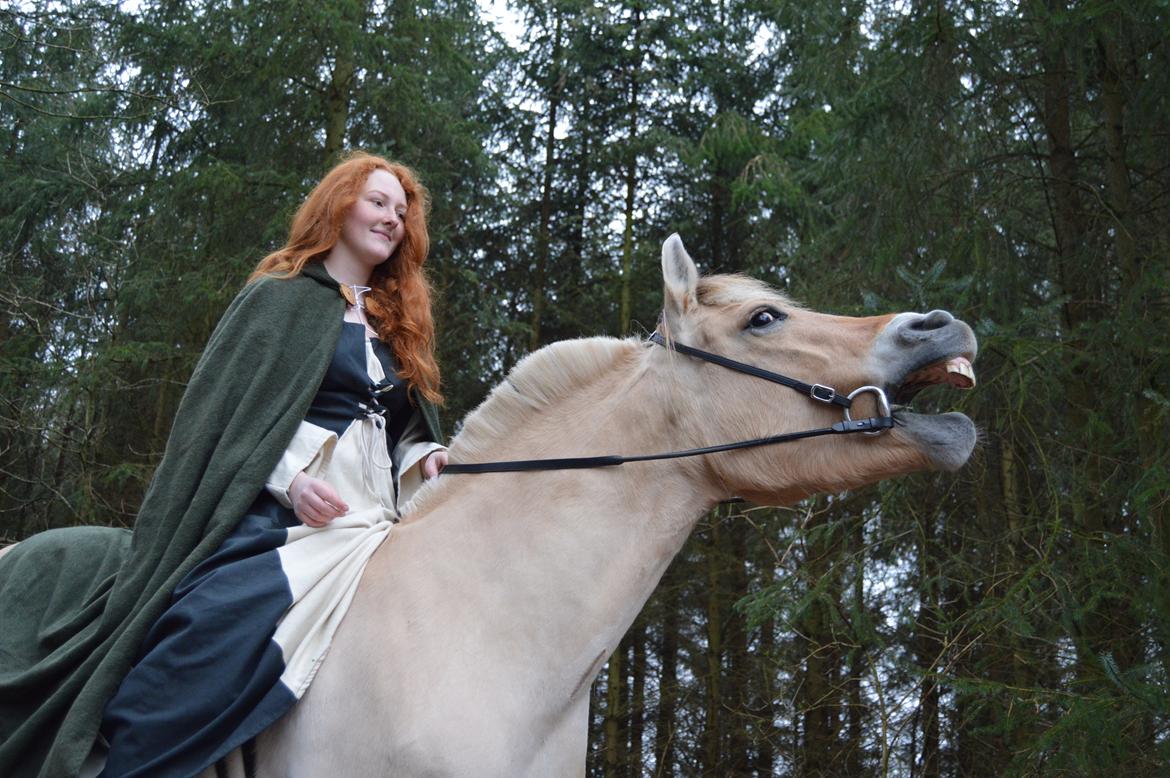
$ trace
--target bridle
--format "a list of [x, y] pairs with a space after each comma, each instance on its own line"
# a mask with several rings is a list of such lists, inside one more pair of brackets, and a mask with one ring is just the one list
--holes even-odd
[[[546, 470], [580, 469], [615, 466], [628, 463], [683, 458], [783, 443], [828, 435], [859, 433], [878, 436], [895, 425], [888, 400], [882, 388], [870, 385], [862, 386], [845, 395], [824, 384], [810, 384], [770, 371], [666, 339], [657, 331], [648, 338], [650, 343], [736, 371], [788, 387], [815, 401], [839, 406], [845, 418], [831, 426], [700, 448], [643, 455], [625, 456], [612, 455], [571, 458], [555, 458], [478, 463], [448, 464], [442, 471], [443, 475]], [[875, 394], [880, 416], [853, 420], [850, 411], [854, 398], [865, 393]]]

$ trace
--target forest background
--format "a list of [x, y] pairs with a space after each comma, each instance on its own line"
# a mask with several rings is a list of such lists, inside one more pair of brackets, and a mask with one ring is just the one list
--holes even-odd
[[944, 390], [921, 402], [964, 409], [983, 429], [975, 458], [960, 474], [924, 474], [783, 509], [721, 508], [704, 519], [593, 688], [590, 776], [818, 776], [1163, 775], [1170, 758], [1170, 445], [1167, 305], [1170, 288], [1170, 6], [1166, 1], [744, 0], [516, 0], [500, 18], [470, 0], [269, 2], [152, 0], [131, 4], [33, 0], [0, 6], [0, 534], [6, 540], [69, 524], [131, 525], [188, 375], [216, 321], [258, 259], [282, 241], [294, 206], [344, 149], [362, 148], [396, 157], [418, 168], [434, 199], [432, 264], [449, 428], [526, 352], [558, 338], [648, 332], [660, 306], [659, 245], [678, 230], [705, 272], [743, 271], [767, 280], [818, 309], [853, 314], [945, 307], [973, 324], [981, 340], [978, 390], [961, 396]]

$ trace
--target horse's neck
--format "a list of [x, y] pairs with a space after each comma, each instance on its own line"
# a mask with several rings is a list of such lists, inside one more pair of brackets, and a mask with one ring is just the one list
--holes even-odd
[[[369, 586], [383, 588], [375, 599], [387, 601], [404, 596], [400, 588], [407, 586], [418, 600], [409, 606], [448, 620], [448, 630], [474, 633], [480, 655], [521, 649], [532, 667], [590, 679], [589, 670], [614, 649], [703, 511], [717, 499], [696, 460], [672, 460], [590, 470], [447, 476], [459, 480], [393, 532], [397, 534], [370, 562]], [[670, 392], [650, 375], [626, 386], [620, 396], [595, 392], [571, 396], [535, 415], [525, 433], [511, 440], [494, 452], [499, 458], [646, 453], [692, 445], [670, 406]], [[476, 604], [466, 608], [449, 598], [471, 599]]]

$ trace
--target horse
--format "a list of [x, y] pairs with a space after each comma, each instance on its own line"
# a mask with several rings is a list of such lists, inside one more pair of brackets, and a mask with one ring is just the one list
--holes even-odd
[[[786, 505], [815, 494], [837, 492], [920, 470], [956, 470], [967, 461], [976, 443], [975, 424], [962, 413], [919, 414], [897, 405], [931, 384], [973, 387], [977, 341], [970, 327], [943, 311], [852, 318], [812, 312], [753, 278], [735, 275], [701, 277], [677, 234], [662, 246], [664, 305], [658, 333], [653, 340], [594, 338], [557, 342], [526, 357], [465, 421], [449, 452], [453, 464], [657, 452], [689, 453], [588, 469], [446, 474], [424, 486], [367, 566], [327, 657], [303, 700], [254, 741], [257, 778], [318, 778], [323, 775], [482, 776], [584, 776], [590, 686], [702, 515], [728, 497], [741, 497], [760, 505]], [[245, 774], [239, 749], [199, 778]], [[855, 419], [863, 402], [872, 400], [879, 417]], [[96, 752], [82, 775], [96, 772], [103, 759]], [[708, 444], [750, 440], [741, 448]]]
[[[925, 469], [953, 471], [966, 462], [976, 443], [975, 425], [963, 413], [917, 414], [895, 405], [893, 428], [870, 434], [829, 434], [780, 445], [588, 469], [444, 475], [423, 487], [404, 518], [370, 559], [355, 598], [309, 691], [288, 715], [257, 737], [255, 753], [259, 778], [334, 775], [467, 776], [584, 776], [590, 684], [625, 633], [703, 513], [733, 495], [761, 505], [787, 505], [814, 494], [837, 492]], [[660, 344], [639, 339], [589, 338], [556, 343], [527, 356], [465, 421], [449, 452], [453, 463], [667, 451], [845, 424], [833, 399], [858, 390], [901, 403], [932, 383], [972, 387], [977, 343], [971, 328], [944, 311], [852, 318], [812, 312], [749, 276], [719, 275], [701, 278], [680, 239], [671, 235], [662, 248], [664, 299]], [[735, 362], [798, 377], [812, 388], [804, 399], [776, 383], [669, 347], [682, 343]]]

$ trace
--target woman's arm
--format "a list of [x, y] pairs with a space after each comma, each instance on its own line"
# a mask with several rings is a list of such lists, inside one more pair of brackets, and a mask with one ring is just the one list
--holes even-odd
[[304, 420], [265, 484], [267, 490], [281, 504], [293, 510], [298, 519], [308, 526], [321, 527], [348, 511], [348, 507], [331, 485], [315, 476], [328, 466], [337, 442], [337, 434]]
[[304, 472], [300, 472], [294, 478], [288, 490], [295, 515], [307, 526], [318, 528], [326, 526], [332, 521], [348, 512], [348, 506], [332, 486], [325, 481], [308, 475]]
[[412, 416], [391, 455], [396, 469], [396, 483], [397, 507], [401, 510], [412, 498], [425, 479], [433, 477], [445, 466], [447, 459], [447, 449], [440, 444], [430, 440], [421, 415], [417, 409], [412, 408], [410, 412]]

